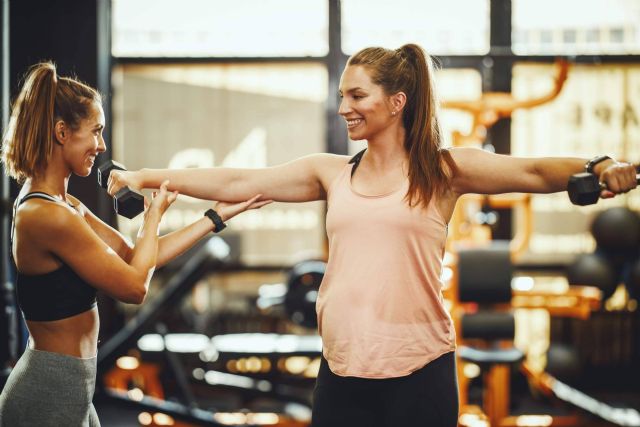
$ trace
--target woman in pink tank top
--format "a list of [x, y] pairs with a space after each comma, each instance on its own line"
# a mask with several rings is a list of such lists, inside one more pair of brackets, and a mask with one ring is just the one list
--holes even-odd
[[[265, 199], [286, 202], [327, 200], [328, 265], [317, 302], [319, 330], [323, 340], [323, 357], [314, 395], [313, 426], [456, 426], [458, 402], [454, 355], [455, 335], [450, 318], [443, 306], [439, 278], [447, 225], [459, 196], [468, 193], [494, 194], [511, 192], [544, 193], [566, 191], [569, 176], [582, 171], [589, 160], [577, 158], [518, 158], [471, 148], [442, 149], [432, 59], [418, 45], [408, 44], [396, 49], [366, 48], [349, 58], [340, 83], [341, 104], [338, 113], [345, 119], [350, 140], [367, 140], [367, 150], [352, 158], [327, 153], [307, 156], [279, 166], [259, 169], [212, 168], [208, 169], [113, 171], [108, 189], [112, 195], [125, 185], [134, 188], [156, 188], [165, 180], [170, 180], [169, 189], [194, 197], [235, 202], [261, 193]], [[599, 157], [600, 162], [589, 162], [593, 173], [608, 186], [600, 197], [612, 197], [637, 186], [634, 166]]]

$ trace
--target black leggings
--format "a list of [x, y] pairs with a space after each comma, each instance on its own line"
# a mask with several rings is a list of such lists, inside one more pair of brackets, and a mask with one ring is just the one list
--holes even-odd
[[459, 404], [455, 360], [455, 353], [451, 352], [441, 356], [420, 369], [407, 376], [387, 379], [371, 379], [352, 377], [342, 377], [331, 372], [325, 359], [322, 359], [314, 393], [312, 427], [386, 427], [409, 426], [452, 427], [457, 425]]

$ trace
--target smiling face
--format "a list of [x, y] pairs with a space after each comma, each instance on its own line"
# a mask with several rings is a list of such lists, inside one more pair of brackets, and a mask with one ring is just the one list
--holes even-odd
[[102, 134], [105, 124], [105, 119], [103, 110], [100, 104], [94, 102], [89, 109], [90, 113], [86, 119], [81, 120], [77, 129], [71, 130], [69, 135], [64, 139], [63, 150], [63, 156], [71, 172], [80, 176], [88, 176], [95, 162], [95, 159], [98, 154], [106, 150], [106, 146]]
[[397, 116], [392, 97], [386, 94], [382, 87], [372, 82], [367, 67], [359, 65], [348, 65], [342, 75], [340, 85], [340, 95], [342, 99], [338, 113], [346, 120], [349, 137], [353, 140], [373, 139], [382, 132], [388, 129], [394, 122]]

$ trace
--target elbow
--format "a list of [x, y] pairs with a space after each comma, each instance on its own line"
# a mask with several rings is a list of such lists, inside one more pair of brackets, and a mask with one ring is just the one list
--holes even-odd
[[147, 294], [146, 289], [131, 289], [127, 294], [122, 296], [119, 300], [124, 303], [128, 304], [139, 305], [143, 303], [145, 299]]
[[141, 288], [143, 289], [138, 289], [131, 295], [130, 300], [128, 303], [137, 305], [141, 305], [145, 300], [146, 299], [147, 291], [146, 287]]
[[145, 278], [141, 278], [132, 283], [128, 287], [129, 291], [126, 298], [123, 302], [130, 304], [141, 305], [145, 300], [147, 295], [148, 287], [148, 283], [145, 276]]

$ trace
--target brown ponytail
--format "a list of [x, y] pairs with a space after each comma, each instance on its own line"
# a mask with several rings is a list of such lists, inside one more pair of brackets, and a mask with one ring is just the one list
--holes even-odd
[[54, 124], [61, 119], [72, 129], [77, 129], [81, 120], [89, 117], [92, 102], [101, 103], [101, 98], [97, 91], [73, 78], [58, 78], [54, 64], [50, 62], [35, 64], [29, 71], [14, 106], [7, 129], [2, 141], [2, 162], [4, 162], [7, 174], [22, 183], [28, 178], [36, 176], [46, 168], [55, 144]]
[[409, 188], [406, 198], [411, 206], [419, 204], [427, 206], [434, 195], [441, 195], [447, 191], [450, 181], [450, 171], [455, 170], [455, 164], [447, 151], [441, 148], [442, 138], [438, 117], [438, 101], [435, 88], [434, 69], [431, 58], [417, 44], [407, 44], [398, 49], [393, 50], [377, 47], [363, 49], [349, 59], [348, 65], [363, 65], [369, 69], [372, 81], [383, 88], [388, 96], [403, 91], [407, 97], [402, 119], [406, 134], [405, 148], [409, 156]]

